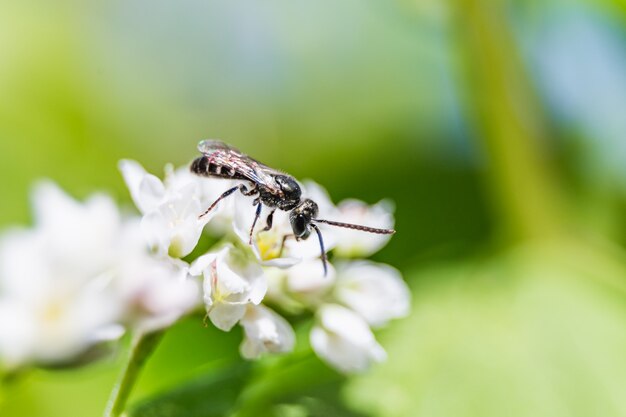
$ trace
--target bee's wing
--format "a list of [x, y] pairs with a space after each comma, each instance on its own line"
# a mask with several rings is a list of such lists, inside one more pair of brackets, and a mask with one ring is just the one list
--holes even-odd
[[230, 151], [235, 152], [241, 154], [241, 152], [235, 148], [221, 141], [212, 139], [203, 140], [199, 142], [197, 147], [198, 151], [206, 155], [209, 155], [217, 151]]
[[205, 155], [209, 157], [214, 163], [229, 167], [238, 173], [251, 181], [261, 185], [264, 185], [275, 192], [280, 193], [281, 191], [272, 174], [278, 172], [242, 153], [237, 149], [223, 142], [216, 140], [203, 140], [198, 145], [198, 150]]

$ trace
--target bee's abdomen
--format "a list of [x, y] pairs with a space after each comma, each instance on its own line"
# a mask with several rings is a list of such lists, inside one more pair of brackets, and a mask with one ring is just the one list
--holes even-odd
[[200, 175], [208, 175], [208, 161], [206, 157], [202, 156], [195, 159], [192, 163], [190, 167], [190, 171], [193, 173]]
[[232, 168], [211, 162], [207, 156], [202, 156], [195, 159], [192, 163], [190, 169], [194, 174], [205, 176], [232, 179], [247, 179]]

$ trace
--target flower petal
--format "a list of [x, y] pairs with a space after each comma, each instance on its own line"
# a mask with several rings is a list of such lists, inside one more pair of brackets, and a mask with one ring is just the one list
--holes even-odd
[[259, 304], [267, 291], [267, 283], [262, 268], [244, 250], [228, 245], [217, 252], [200, 257], [191, 267], [191, 273], [197, 276], [201, 269], [204, 276], [204, 300], [211, 319], [218, 328], [228, 330], [242, 317], [247, 304]]
[[244, 316], [246, 309], [246, 304], [220, 303], [216, 303], [209, 309], [208, 315], [212, 323], [219, 329], [225, 331], [230, 331], [239, 320]]
[[118, 167], [121, 172], [135, 204], [140, 211], [144, 214], [151, 210], [155, 209], [165, 196], [165, 190], [162, 182], [156, 177], [147, 173], [143, 167], [138, 162], [131, 160], [122, 160], [118, 163]]
[[242, 319], [241, 324], [244, 329], [245, 338], [240, 347], [240, 351], [243, 357], [249, 359], [254, 359], [267, 352], [272, 353], [282, 353], [291, 351], [295, 343], [295, 335], [292, 328], [284, 318], [265, 306], [260, 305], [258, 306], [248, 306], [246, 313]]
[[[339, 216], [336, 220], [343, 222], [363, 225], [371, 227], [387, 229], [392, 229], [394, 224], [393, 211], [393, 205], [391, 202], [384, 200], [372, 206], [358, 200], [350, 199], [341, 202], [338, 207]], [[337, 244], [335, 248], [335, 252], [338, 256], [349, 257], [366, 257], [371, 255], [385, 246], [391, 237], [391, 235], [376, 234], [343, 228], [337, 228], [336, 232]]]
[[385, 351], [376, 341], [366, 322], [356, 314], [344, 307], [336, 305], [324, 305], [318, 311], [319, 322], [312, 330], [310, 336], [311, 344], [317, 355], [341, 372], [346, 373], [360, 372], [366, 370], [372, 363], [384, 361], [386, 357]]
[[336, 299], [362, 316], [370, 325], [378, 327], [386, 324], [389, 320], [404, 317], [410, 312], [410, 292], [399, 271], [387, 265], [364, 261], [339, 264], [337, 285], [334, 292]]

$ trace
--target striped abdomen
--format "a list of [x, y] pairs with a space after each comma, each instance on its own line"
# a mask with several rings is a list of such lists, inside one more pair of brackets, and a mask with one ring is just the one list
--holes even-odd
[[247, 178], [236, 171], [231, 167], [210, 162], [208, 156], [202, 156], [195, 159], [192, 163], [190, 169], [193, 173], [204, 176], [215, 177], [230, 179], [238, 179], [247, 180]]

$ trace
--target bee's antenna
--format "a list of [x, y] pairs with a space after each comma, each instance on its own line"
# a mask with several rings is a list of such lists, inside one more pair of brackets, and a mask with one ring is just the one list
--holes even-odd
[[313, 222], [328, 224], [334, 226], [351, 229], [377, 234], [386, 234], [384, 235], [394, 234], [396, 231], [392, 229], [384, 229], [374, 228], [366, 226], [346, 223], [339, 222], [321, 219], [312, 219]]
[[311, 223], [310, 226], [314, 229], [317, 234], [319, 240], [321, 251], [321, 259], [323, 264], [324, 272], [324, 276], [328, 275], [327, 274], [327, 259], [324, 246], [322, 235], [320, 230], [319, 227], [314, 224]]

